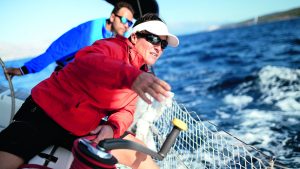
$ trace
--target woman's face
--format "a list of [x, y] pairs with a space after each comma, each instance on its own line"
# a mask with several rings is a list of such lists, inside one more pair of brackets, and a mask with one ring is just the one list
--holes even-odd
[[[132, 40], [131, 40], [134, 45], [140, 54], [142, 55], [146, 65], [151, 65], [155, 64], [157, 60], [158, 60], [161, 55], [163, 51], [162, 46], [161, 48], [161, 43], [159, 43], [155, 45], [151, 43], [144, 38], [143, 37], [139, 37], [135, 34], [132, 35]], [[167, 38], [167, 36], [160, 36], [158, 37], [162, 40], [166, 40]]]

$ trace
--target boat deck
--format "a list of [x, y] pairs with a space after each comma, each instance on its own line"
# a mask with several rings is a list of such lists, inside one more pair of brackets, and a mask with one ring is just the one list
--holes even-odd
[[[15, 89], [14, 95], [15, 93], [15, 98], [19, 99], [20, 100], [24, 100], [31, 94], [24, 89]], [[0, 97], [5, 96], [3, 95], [10, 96], [11, 96], [11, 93], [9, 88], [5, 86], [0, 85]]]
[[[1, 110], [0, 115], [0, 131], [8, 125], [10, 121], [11, 117], [12, 101], [10, 89], [8, 87], [1, 85], [0, 86], [0, 106]], [[31, 93], [26, 92], [26, 90], [21, 89], [14, 91], [15, 99], [15, 111], [17, 111], [21, 106], [24, 101], [30, 94]]]

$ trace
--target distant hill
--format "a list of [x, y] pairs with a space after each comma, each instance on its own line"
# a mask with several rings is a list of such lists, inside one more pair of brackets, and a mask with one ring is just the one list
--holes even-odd
[[257, 24], [263, 23], [276, 21], [293, 19], [295, 18], [299, 18], [300, 16], [300, 7], [292, 9], [286, 11], [278, 12], [261, 16], [260, 16], [246, 20], [241, 22], [230, 24], [224, 25], [220, 27], [222, 28], [231, 28], [243, 26], [247, 26]]

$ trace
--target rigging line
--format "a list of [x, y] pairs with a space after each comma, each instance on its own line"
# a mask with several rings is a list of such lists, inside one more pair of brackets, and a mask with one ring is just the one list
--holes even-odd
[[141, 1], [137, 0], [137, 4], [139, 9], [140, 15], [140, 17], [143, 16], [142, 11], [140, 4], [140, 2]]
[[[285, 169], [283, 165], [279, 163], [280, 164], [275, 164], [276, 158], [273, 157], [275, 156], [270, 156], [257, 149], [256, 147], [249, 144], [243, 141], [237, 137], [233, 135], [227, 131], [223, 129], [222, 129], [217, 125], [205, 118], [203, 118], [201, 117], [202, 120], [201, 121], [205, 121], [214, 126], [219, 131], [225, 132], [227, 134], [239, 141], [244, 145], [247, 147], [248, 147], [256, 151], [260, 154], [264, 156], [266, 159], [263, 161], [269, 160], [269, 164], [272, 163], [274, 164], [274, 166], [280, 167], [284, 169]], [[192, 111], [193, 112], [189, 112], [186, 108], [184, 108], [186, 112], [192, 113], [196, 115], [199, 119], [200, 120], [200, 115], [199, 115], [196, 113]], [[198, 122], [194, 117], [193, 119], [197, 121], [198, 124], [199, 120]], [[277, 161], [276, 163], [278, 163]]]
[[[220, 127], [210, 121], [206, 119], [206, 120], [202, 118], [202, 119], [206, 121], [217, 128], [219, 130], [224, 132], [234, 138], [241, 142], [243, 144], [251, 148], [267, 158], [269, 158], [269, 163], [273, 164], [275, 166], [285, 169], [285, 166], [284, 166], [280, 164], [275, 164], [276, 158], [273, 157], [275, 156], [270, 156], [266, 154], [259, 150], [255, 147], [254, 146], [247, 143], [238, 138], [225, 130], [221, 129], [220, 128]], [[276, 163], [278, 163], [277, 161]]]
[[9, 84], [10, 91], [11, 95], [11, 111], [10, 124], [12, 121], [13, 117], [15, 113], [15, 97], [13, 85], [11, 80], [12, 76], [8, 75], [6, 72], [6, 68], [4, 63], [0, 57], [0, 62], [5, 76]]

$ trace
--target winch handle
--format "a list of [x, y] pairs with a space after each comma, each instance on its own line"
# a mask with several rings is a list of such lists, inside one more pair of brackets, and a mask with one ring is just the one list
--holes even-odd
[[162, 146], [158, 154], [164, 158], [170, 150], [171, 148], [174, 144], [181, 130], [186, 131], [188, 128], [186, 124], [182, 121], [176, 118], [173, 121], [173, 128], [167, 137]]
[[135, 150], [142, 153], [147, 154], [158, 160], [163, 160], [171, 148], [180, 132], [180, 131], [185, 130], [187, 130], [187, 124], [182, 121], [178, 119], [174, 119], [173, 122], [174, 127], [168, 135], [159, 152], [156, 152], [142, 145], [132, 141], [121, 139], [105, 139], [99, 142], [98, 146], [102, 147], [106, 150], [121, 149], [128, 149]]
[[159, 160], [161, 160], [164, 158], [156, 152], [138, 143], [132, 141], [121, 139], [105, 139], [101, 141], [100, 141], [98, 145], [99, 146], [103, 148], [107, 151], [117, 149], [126, 149], [135, 150], [142, 153], [147, 154]]

